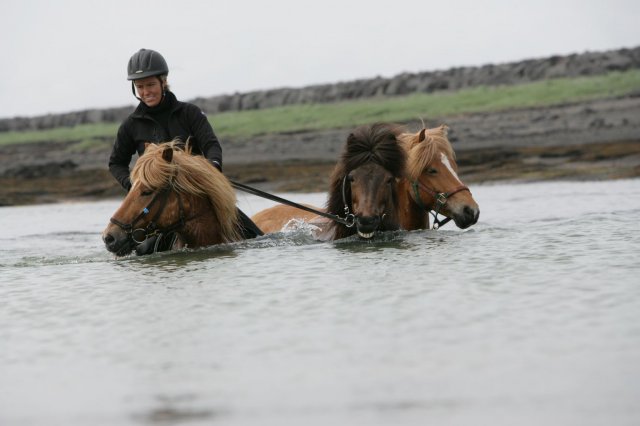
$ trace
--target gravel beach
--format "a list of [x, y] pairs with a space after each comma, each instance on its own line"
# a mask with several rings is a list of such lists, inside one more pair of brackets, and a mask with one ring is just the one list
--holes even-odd
[[[640, 177], [640, 94], [637, 95], [562, 105], [545, 108], [533, 108], [445, 117], [420, 117], [430, 128], [445, 123], [450, 127], [450, 137], [456, 152], [460, 175], [467, 185], [503, 181], [594, 180]], [[87, 149], [79, 148], [77, 142], [14, 144], [0, 147], [0, 205], [17, 205], [123, 197], [124, 193], [108, 172], [107, 165], [113, 140], [105, 140], [103, 144]], [[224, 172], [230, 178], [270, 191], [326, 191], [330, 173], [351, 127], [317, 132], [304, 132], [281, 134], [267, 134], [249, 139], [227, 139], [220, 133], [224, 153]], [[421, 121], [405, 123], [411, 130], [419, 130]]]

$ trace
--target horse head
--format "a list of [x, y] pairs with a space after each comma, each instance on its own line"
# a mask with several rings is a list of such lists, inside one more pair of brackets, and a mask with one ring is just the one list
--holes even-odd
[[474, 225], [479, 217], [479, 207], [468, 188], [460, 179], [457, 173], [457, 166], [454, 152], [447, 138], [447, 126], [443, 125], [433, 129], [423, 129], [415, 134], [405, 133], [400, 136], [401, 143], [407, 154], [407, 164], [406, 177], [401, 184], [402, 196], [407, 198], [413, 207], [405, 209], [402, 221], [405, 228], [414, 229], [425, 227], [420, 221], [425, 221], [428, 228], [428, 218], [424, 212], [431, 211], [442, 214], [454, 220], [457, 226], [463, 229]]
[[362, 238], [372, 238], [376, 230], [389, 230], [398, 229], [399, 225], [396, 212], [397, 198], [396, 180], [401, 177], [405, 162], [405, 156], [396, 139], [398, 132], [396, 127], [379, 123], [371, 126], [364, 126], [357, 129], [348, 137], [340, 159], [332, 175], [329, 196], [327, 204], [327, 211], [339, 215], [344, 214], [353, 217], [354, 227], [349, 227], [342, 224], [334, 223], [335, 239], [342, 238], [356, 233]]
[[396, 179], [393, 174], [378, 164], [370, 163], [359, 167], [351, 171], [345, 178], [345, 206], [351, 204], [357, 232], [360, 237], [369, 239], [373, 237], [375, 231], [385, 225], [385, 229], [398, 229], [397, 222], [395, 218], [396, 191], [395, 189]]
[[107, 250], [119, 256], [127, 255], [139, 244], [154, 235], [174, 232], [179, 233], [180, 239], [184, 244], [195, 247], [240, 239], [237, 227], [237, 213], [235, 205], [235, 193], [226, 179], [202, 157], [190, 155], [189, 148], [185, 151], [179, 149], [177, 143], [171, 142], [159, 145], [149, 145], [142, 156], [137, 161], [131, 173], [132, 187], [112, 217], [102, 235]]

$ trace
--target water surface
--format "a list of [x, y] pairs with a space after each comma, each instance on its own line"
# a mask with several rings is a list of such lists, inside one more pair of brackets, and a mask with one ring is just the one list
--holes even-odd
[[[142, 424], [227, 425], [443, 425], [635, 425], [640, 423], [640, 262], [640, 180], [610, 182], [509, 184], [471, 188], [481, 208], [480, 223], [464, 232], [450, 224], [438, 231], [386, 232], [373, 243], [354, 239], [324, 243], [314, 241], [308, 228], [224, 246], [116, 260], [103, 247], [99, 235], [120, 201], [0, 208], [0, 425], [138, 425]], [[239, 194], [240, 208], [251, 214], [271, 204], [263, 200]], [[295, 201], [323, 204], [324, 194], [284, 194]]]

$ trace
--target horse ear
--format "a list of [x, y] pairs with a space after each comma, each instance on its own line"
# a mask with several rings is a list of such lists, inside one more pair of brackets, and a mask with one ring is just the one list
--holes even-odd
[[426, 136], [426, 129], [424, 128], [420, 131], [419, 138], [418, 142], [421, 142], [425, 140]]
[[163, 149], [162, 157], [167, 163], [171, 163], [172, 162], [173, 154], [173, 150], [171, 147], [167, 147]]

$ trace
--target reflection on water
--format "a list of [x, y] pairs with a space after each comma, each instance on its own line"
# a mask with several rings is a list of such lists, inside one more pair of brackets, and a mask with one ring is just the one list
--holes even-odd
[[165, 267], [172, 268], [185, 266], [193, 263], [213, 261], [218, 258], [225, 259], [232, 259], [238, 256], [236, 252], [237, 248], [230, 244], [222, 244], [218, 246], [199, 249], [187, 249], [170, 252], [162, 252], [147, 256], [143, 256], [139, 257], [134, 255], [125, 259], [121, 259], [118, 263], [139, 264], [141, 268], [145, 269], [149, 267]]
[[[1, 208], [4, 231], [0, 242], [0, 425], [274, 424], [421, 425], [425, 424], [636, 425], [640, 416], [640, 289], [637, 285], [639, 244], [640, 180], [610, 182], [480, 186], [472, 190], [483, 211], [480, 223], [463, 232], [450, 224], [440, 231], [388, 232], [366, 242], [355, 237], [336, 242], [317, 242], [310, 227], [299, 226], [287, 232], [215, 247], [116, 259], [103, 248], [99, 235], [118, 202]], [[241, 209], [250, 214], [268, 205], [258, 199], [240, 196]], [[323, 205], [322, 194], [286, 196], [297, 201]]]
[[402, 250], [406, 250], [415, 247], [412, 243], [404, 238], [407, 232], [401, 231], [395, 231], [391, 232], [376, 233], [375, 238], [370, 240], [363, 240], [356, 235], [333, 242], [334, 247], [347, 255], [355, 253], [365, 253], [384, 252], [391, 249]]

